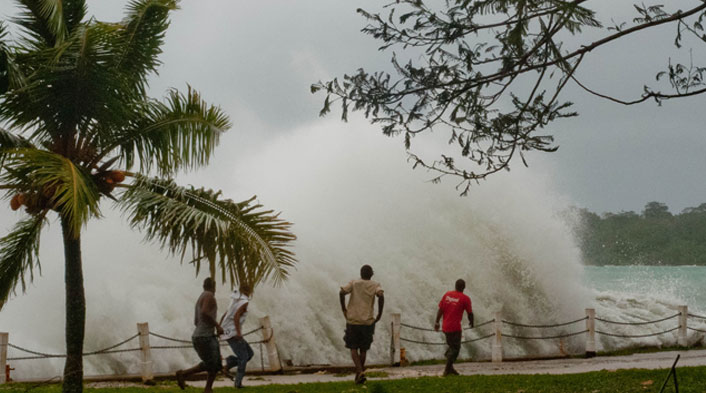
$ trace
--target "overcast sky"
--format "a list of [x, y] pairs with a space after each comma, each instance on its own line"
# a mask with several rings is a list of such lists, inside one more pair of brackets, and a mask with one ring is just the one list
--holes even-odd
[[[351, 72], [362, 66], [368, 69], [388, 68], [390, 54], [376, 51], [378, 43], [359, 32], [366, 22], [354, 11], [359, 7], [374, 11], [379, 9], [379, 1], [287, 0], [247, 1], [235, 0], [186, 0], [174, 15], [162, 58], [164, 65], [151, 82], [152, 95], [160, 98], [168, 87], [185, 88], [187, 82], [200, 90], [206, 99], [223, 107], [231, 116], [235, 127], [222, 142], [214, 168], [202, 170], [199, 179], [218, 187], [219, 172], [235, 163], [234, 156], [252, 154], [275, 138], [298, 128], [331, 120], [317, 118], [323, 96], [309, 94], [309, 84]], [[554, 134], [560, 147], [557, 153], [530, 155], [530, 170], [550, 174], [557, 190], [579, 206], [598, 212], [628, 210], [640, 211], [647, 202], [655, 200], [667, 203], [673, 213], [706, 201], [706, 139], [703, 135], [703, 97], [665, 103], [661, 108], [651, 102], [628, 108], [597, 99], [569, 85], [566, 98], [576, 102], [580, 117], [551, 124], [549, 131]], [[593, 87], [605, 89], [624, 98], [634, 98], [667, 60], [664, 53], [672, 53], [673, 27], [644, 34], [599, 50], [582, 65], [579, 76]], [[91, 0], [89, 13], [103, 20], [119, 20], [126, 0]], [[595, 5], [618, 20], [625, 11], [613, 11], [614, 1], [602, 1]], [[0, 13], [5, 19], [16, 11], [13, 2], [0, 1]], [[704, 44], [694, 50], [694, 56], [703, 58]], [[449, 181], [438, 187], [452, 187], [456, 183]], [[380, 132], [374, 126], [368, 132]]]

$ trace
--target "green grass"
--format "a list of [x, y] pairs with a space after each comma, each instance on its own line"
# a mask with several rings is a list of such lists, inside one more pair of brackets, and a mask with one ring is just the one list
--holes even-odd
[[[408, 379], [376, 381], [370, 381], [364, 386], [358, 386], [349, 381], [292, 385], [273, 385], [258, 387], [249, 387], [242, 392], [265, 393], [352, 393], [358, 392], [375, 393], [504, 393], [543, 393], [566, 392], [589, 393], [624, 392], [658, 392], [667, 374], [667, 370], [622, 370], [618, 371], [603, 371], [580, 374], [560, 375], [516, 375], [437, 377], [427, 377]], [[682, 393], [697, 392], [702, 393], [706, 391], [706, 367], [685, 367], [678, 369], [679, 388]], [[118, 388], [84, 389], [85, 393], [176, 393], [181, 392], [173, 383], [147, 388], [140, 387]], [[28, 390], [33, 386], [15, 384], [0, 388], [0, 393], [18, 392], [47, 393], [60, 393], [60, 386], [56, 385], [43, 386]], [[225, 393], [234, 392], [233, 387], [215, 389], [216, 393]], [[200, 393], [202, 389], [191, 387], [184, 392], [189, 393]], [[665, 392], [674, 392], [671, 382]]]

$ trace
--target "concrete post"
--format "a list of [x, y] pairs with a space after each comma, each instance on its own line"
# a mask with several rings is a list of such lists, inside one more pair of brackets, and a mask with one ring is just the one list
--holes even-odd
[[149, 339], [149, 328], [148, 323], [137, 323], [137, 328], [139, 336], [139, 340], [142, 357], [141, 368], [141, 374], [143, 382], [148, 382], [154, 380], [153, 367], [153, 363], [151, 357], [151, 349]]
[[595, 327], [595, 309], [591, 308], [584, 309], [587, 317], [586, 324], [586, 329], [588, 330], [586, 338], [586, 347], [585, 349], [587, 358], [596, 357]]
[[0, 332], [0, 384], [6, 383], [6, 372], [5, 372], [7, 365], [7, 354], [9, 338], [9, 334], [6, 332]]
[[400, 339], [401, 323], [401, 313], [391, 313], [391, 334], [390, 357], [391, 365], [401, 365], [401, 343]]
[[495, 326], [495, 337], [492, 346], [492, 362], [502, 362], [503, 358], [502, 335], [502, 317], [500, 312], [496, 312], [495, 315], [494, 328]]
[[678, 321], [679, 319], [678, 340], [678, 345], [682, 347], [688, 347], [687, 325], [688, 317], [688, 309], [687, 305], [678, 306], [679, 316]]
[[268, 315], [260, 319], [260, 323], [263, 328], [262, 331], [262, 335], [265, 346], [268, 356], [270, 371], [276, 372], [282, 370], [281, 364], [277, 348], [273, 329]]

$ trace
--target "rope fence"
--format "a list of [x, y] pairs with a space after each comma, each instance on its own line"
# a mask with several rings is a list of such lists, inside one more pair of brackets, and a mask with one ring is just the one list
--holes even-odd
[[478, 324], [474, 325], [474, 327], [469, 327], [462, 329], [464, 330], [468, 330], [477, 329], [489, 324], [493, 323], [496, 321], [494, 319]]
[[[404, 327], [410, 328], [415, 330], [433, 332], [437, 332], [437, 331], [433, 329], [415, 326], [404, 323], [399, 324]], [[495, 322], [495, 320], [490, 320], [479, 324], [473, 326], [475, 327], [469, 327], [462, 329], [464, 330], [468, 330], [477, 329], [489, 324]]]
[[645, 325], [657, 323], [669, 320], [680, 316], [682, 314], [678, 313], [671, 316], [656, 320], [651, 321], [631, 322], [614, 321], [610, 320], [603, 319], [596, 317], [596, 320], [601, 322], [610, 324], [627, 325], [636, 326], [641, 325]]
[[[565, 322], [533, 324], [502, 319], [500, 313], [495, 313], [495, 318], [473, 327], [467, 327], [462, 330], [476, 329], [493, 323], [495, 332], [461, 342], [467, 344], [495, 337], [492, 344], [492, 361], [502, 361], [502, 339], [506, 338], [518, 340], [552, 340], [563, 339], [585, 335], [586, 356], [595, 356], [596, 350], [596, 335], [628, 339], [637, 339], [660, 336], [674, 332], [677, 332], [678, 345], [684, 347], [688, 346], [687, 330], [698, 333], [706, 333], [706, 331], [696, 326], [687, 326], [687, 318], [706, 319], [703, 315], [689, 314], [686, 306], [678, 306], [679, 313], [648, 321], [613, 320], [597, 317], [594, 309], [586, 309], [586, 316]], [[429, 328], [402, 323], [397, 313], [398, 326], [395, 331], [394, 318], [393, 316], [393, 336], [391, 350], [393, 364], [400, 363], [395, 361], [395, 354], [399, 351], [402, 355], [406, 351], [400, 351], [401, 346], [395, 341], [426, 346], [443, 346], [447, 343], [428, 339], [422, 337], [418, 338], [400, 334], [401, 328], [424, 333], [437, 331]], [[606, 325], [635, 326], [657, 326], [661, 323], [672, 320], [679, 318], [679, 324], [675, 327], [659, 331], [642, 333], [638, 331], [632, 334], [625, 333], [603, 329], [598, 331], [595, 325], [597, 321]], [[582, 322], [586, 324], [586, 328], [573, 332], [562, 329]], [[546, 334], [525, 334], [524, 329], [551, 329]], [[560, 350], [563, 354], [563, 341], [560, 345]], [[510, 328], [512, 331], [507, 331], [503, 328]]]
[[[566, 326], [587, 320], [589, 317], [585, 317], [563, 323], [549, 324], [539, 324], [539, 325], [519, 323], [505, 320], [501, 320], [502, 324], [506, 324], [510, 326], [525, 328], [554, 328]], [[518, 339], [532, 340], [541, 339], [553, 339], [571, 337], [588, 332], [588, 330], [584, 330], [582, 331], [549, 336], [542, 336], [538, 337], [534, 336], [524, 336], [501, 333], [504, 337]], [[400, 337], [400, 340], [412, 343], [426, 345], [446, 345], [446, 342], [431, 342], [415, 340], [408, 338]], [[437, 332], [436, 330], [415, 326], [404, 323], [399, 323], [403, 327], [410, 328], [415, 330], [433, 332]], [[462, 344], [475, 342], [492, 337], [496, 334], [494, 333], [477, 338], [464, 341], [462, 341]], [[495, 322], [497, 321], [493, 319], [477, 325], [472, 328], [467, 328], [463, 330], [476, 329]]]
[[[67, 354], [54, 354], [44, 353], [27, 349], [10, 343], [6, 344], [11, 348], [12, 348], [22, 352], [32, 354], [38, 356], [28, 357], [15, 357], [7, 358], [7, 360], [25, 360], [49, 358], [66, 358]], [[81, 355], [85, 356], [89, 356], [101, 354], [119, 353], [123, 352], [140, 351], [140, 348], [130, 349], [114, 350], [114, 349], [127, 343], [133, 340], [139, 336], [139, 333], [118, 343], [96, 351], [86, 352]]]
[[192, 344], [191, 340], [187, 340], [179, 339], [162, 335], [151, 331], [150, 330], [149, 335], [152, 336], [174, 342], [185, 343]]
[[526, 340], [531, 340], [552, 339], [556, 339], [570, 337], [589, 332], [586, 330], [580, 331], [571, 333], [549, 336], [520, 336], [507, 334], [503, 334], [504, 337]]
[[[502, 319], [500, 313], [496, 313], [494, 318], [471, 327], [464, 327], [464, 331], [473, 330], [477, 336], [460, 342], [464, 344], [470, 344], [492, 338], [492, 361], [502, 361], [502, 338], [521, 340], [556, 340], [586, 335], [586, 354], [595, 354], [595, 335], [627, 339], [638, 339], [659, 336], [677, 331], [678, 346], [688, 347], [688, 331], [705, 334], [706, 332], [700, 325], [688, 326], [688, 318], [706, 321], [706, 317], [688, 312], [687, 306], [679, 306], [679, 313], [649, 321], [623, 321], [606, 319], [595, 316], [595, 309], [586, 309], [586, 316], [581, 318], [559, 323], [549, 323], [533, 324]], [[143, 379], [152, 379], [150, 350], [192, 349], [192, 341], [150, 331], [148, 324], [138, 324], [138, 333], [117, 343], [95, 351], [85, 352], [83, 356], [103, 355], [132, 352], [142, 352], [142, 360], [141, 364]], [[392, 364], [400, 364], [396, 357], [402, 359], [404, 352], [399, 342], [428, 346], [441, 346], [448, 344], [444, 341], [429, 340], [425, 338], [418, 339], [400, 334], [402, 328], [425, 333], [431, 332], [439, 333], [433, 329], [401, 322], [401, 314], [393, 314], [391, 329], [392, 338], [390, 347]], [[274, 332], [268, 317], [263, 317], [258, 327], [243, 333], [243, 338], [261, 331], [262, 339], [248, 341], [251, 346], [259, 345], [260, 367], [264, 372], [266, 354], [272, 371], [280, 371], [282, 367], [275, 341]], [[47, 353], [18, 346], [8, 341], [8, 333], [0, 333], [0, 359], [7, 361], [17, 361], [60, 358], [66, 358], [66, 354]], [[613, 331], [599, 330], [595, 328], [596, 321], [606, 325], [635, 326], [655, 325], [676, 318], [680, 321], [676, 327], [655, 332], [630, 334]], [[586, 329], [570, 332], [559, 330], [550, 331], [545, 334], [525, 334], [522, 329], [552, 329], [563, 328], [585, 321]], [[175, 343], [171, 344], [150, 345], [149, 337]], [[139, 338], [140, 348], [119, 348]], [[22, 352], [23, 356], [7, 357], [7, 348]], [[479, 329], [491, 325], [494, 331], [484, 333]], [[228, 346], [227, 341], [221, 340], [220, 346]], [[503, 327], [510, 328], [510, 332], [504, 331]], [[7, 367], [6, 363], [0, 366]]]
[[[193, 342], [190, 340], [180, 339], [163, 335], [150, 331], [148, 335], [162, 339], [174, 342], [189, 344]], [[160, 347], [156, 346], [152, 346], [152, 348], [160, 349], [163, 348], [190, 348], [193, 346], [190, 345], [186, 346], [162, 346]], [[258, 332], [264, 328], [260, 326], [241, 335], [245, 337], [252, 334]], [[228, 340], [219, 339], [221, 347], [227, 345], [227, 343], [223, 343]], [[137, 335], [132, 338], [138, 337]], [[253, 343], [259, 343], [257, 342], [250, 342]]]
[[554, 324], [536, 325], [525, 324], [502, 320], [503, 323], [512, 326], [528, 328], [551, 328], [567, 326], [573, 324], [583, 321], [587, 320], [589, 317], [585, 317], [578, 319], [563, 323]]
[[[152, 370], [152, 350], [193, 349], [192, 341], [150, 331], [147, 323], [137, 323], [138, 333], [126, 339], [104, 348], [95, 351], [83, 352], [83, 356], [105, 355], [132, 352], [141, 352], [141, 362], [139, 362], [143, 381], [153, 380], [154, 376]], [[262, 331], [262, 340], [249, 340], [250, 346], [259, 346], [260, 369], [265, 372], [265, 355], [267, 356], [269, 367], [273, 371], [282, 370], [282, 363], [279, 358], [279, 354], [275, 344], [274, 330], [271, 326], [269, 317], [260, 318], [260, 326], [242, 334], [242, 338]], [[10, 369], [6, 361], [15, 361], [66, 358], [66, 354], [47, 353], [26, 348], [9, 342], [9, 333], [0, 332], [0, 369]], [[139, 338], [139, 348], [119, 348], [138, 338]], [[150, 345], [149, 337], [173, 343], [173, 344]], [[15, 350], [30, 356], [7, 356], [8, 349]], [[6, 382], [5, 374], [0, 374], [0, 384]], [[220, 346], [229, 346], [227, 340], [220, 340]]]
[[[417, 344], [428, 345], [447, 345], [447, 343], [445, 342], [433, 342], [419, 341], [400, 337], [400, 340], [403, 341]], [[461, 344], [465, 344], [486, 339], [494, 336], [494, 334], [490, 334], [485, 336], [484, 336], [473, 339], [462, 341]]]
[[618, 334], [614, 333], [604, 332], [597, 330], [596, 331], [597, 334], [613, 337], [624, 338], [641, 338], [657, 336], [668, 333], [678, 330], [682, 326], [677, 326], [677, 327], [670, 329], [658, 332], [638, 335]]

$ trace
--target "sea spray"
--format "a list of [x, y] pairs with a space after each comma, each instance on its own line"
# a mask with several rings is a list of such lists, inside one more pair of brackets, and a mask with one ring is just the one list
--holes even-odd
[[[256, 193], [263, 203], [283, 211], [283, 217], [296, 223], [298, 267], [284, 285], [274, 289], [267, 283], [256, 288], [246, 329], [255, 328], [259, 316], [270, 315], [282, 358], [291, 359], [294, 364], [351, 363], [342, 341], [344, 322], [338, 301], [339, 286], [358, 276], [360, 265], [371, 264], [386, 293], [385, 315], [378, 325], [369, 358], [370, 363], [388, 362], [390, 313], [400, 312], [404, 323], [431, 328], [439, 299], [458, 277], [466, 279], [478, 323], [489, 320], [497, 310], [508, 320], [524, 323], [562, 322], [583, 317], [583, 308], [596, 306], [598, 314], [614, 316], [630, 307], [622, 307], [621, 300], [606, 301], [584, 285], [583, 268], [570, 225], [559, 215], [569, 204], [553, 192], [550, 178], [524, 169], [500, 174], [474, 187], [468, 197], [460, 197], [451, 177], [436, 185], [428, 181], [434, 174], [410, 169], [398, 140], [383, 138], [375, 127], [362, 124], [347, 126], [329, 122], [295, 130], [260, 149], [230, 155], [213, 167], [217, 175], [202, 174], [185, 179], [223, 189], [224, 194], [239, 200]], [[106, 210], [107, 219], [89, 224], [83, 238], [88, 311], [86, 351], [103, 348], [136, 334], [136, 322], [149, 322], [152, 332], [188, 340], [192, 329], [193, 303], [198, 296], [204, 271], [197, 278], [188, 264], [179, 265], [175, 257], [165, 257], [153, 244], [141, 244], [141, 235], [130, 230], [117, 214]], [[43, 274], [25, 294], [13, 298], [0, 313], [0, 330], [9, 331], [11, 343], [49, 353], [64, 353], [63, 259], [58, 225], [53, 221], [42, 242]], [[139, 351], [120, 354], [90, 356], [85, 359], [86, 374], [139, 373]], [[63, 359], [11, 362], [16, 378], [50, 377], [61, 374]], [[165, 349], [152, 352], [156, 372], [163, 372], [195, 364], [197, 359], [192, 349]], [[505, 339], [505, 356], [558, 354], [558, 341], [520, 341]], [[405, 344], [409, 358], [442, 358], [444, 347]], [[466, 346], [461, 356], [490, 357], [490, 339]], [[405, 338], [441, 342], [443, 337], [436, 333], [419, 333], [403, 330]], [[656, 319], [672, 312], [667, 307], [637, 304]], [[222, 312], [227, 304], [228, 287], [218, 286], [217, 295]], [[581, 352], [582, 336], [567, 341], [567, 348]], [[150, 336], [151, 345], [179, 345]], [[630, 341], [601, 340], [598, 345], [620, 345]], [[15, 221], [18, 216], [3, 213], [3, 223]], [[584, 329], [582, 322], [560, 332]], [[249, 366], [259, 368], [259, 353]], [[261, 339], [258, 333], [247, 338], [253, 341]], [[123, 346], [135, 349], [137, 340]], [[491, 331], [488, 325], [478, 335]], [[24, 355], [14, 350], [10, 356]]]
[[[340, 363], [349, 361], [342, 342], [343, 322], [337, 299], [338, 287], [356, 276], [363, 263], [371, 264], [386, 291], [386, 314], [400, 311], [404, 323], [430, 328], [441, 296], [457, 278], [467, 279], [467, 292], [473, 299], [477, 323], [492, 319], [495, 311], [500, 311], [509, 319], [522, 322], [553, 321], [581, 317], [591, 294], [583, 288], [579, 253], [567, 224], [556, 216], [567, 205], [551, 192], [546, 178], [524, 171], [502, 174], [473, 188], [469, 197], [460, 197], [451, 180], [436, 185], [428, 182], [433, 173], [410, 170], [397, 141], [382, 138], [369, 128], [333, 132], [325, 126], [316, 126], [282, 138], [258, 154], [254, 163], [239, 165], [233, 177], [245, 188], [256, 190], [268, 205], [281, 207], [296, 224], [298, 255], [302, 262], [288, 284], [282, 288], [259, 290], [257, 306], [271, 314], [283, 342], [281, 354], [297, 363]], [[385, 362], [389, 356], [389, 326], [386, 317], [377, 328], [376, 341], [370, 353], [371, 362]], [[443, 348], [438, 346], [426, 347], [409, 344], [407, 352], [412, 359], [442, 356]], [[557, 344], [508, 344], [508, 354], [523, 355], [527, 349], [556, 351]], [[419, 334], [403, 329], [403, 336], [414, 339], [439, 342], [442, 338], [438, 333]], [[488, 357], [490, 341], [470, 346], [478, 355]], [[288, 310], [298, 310], [294, 318]]]

